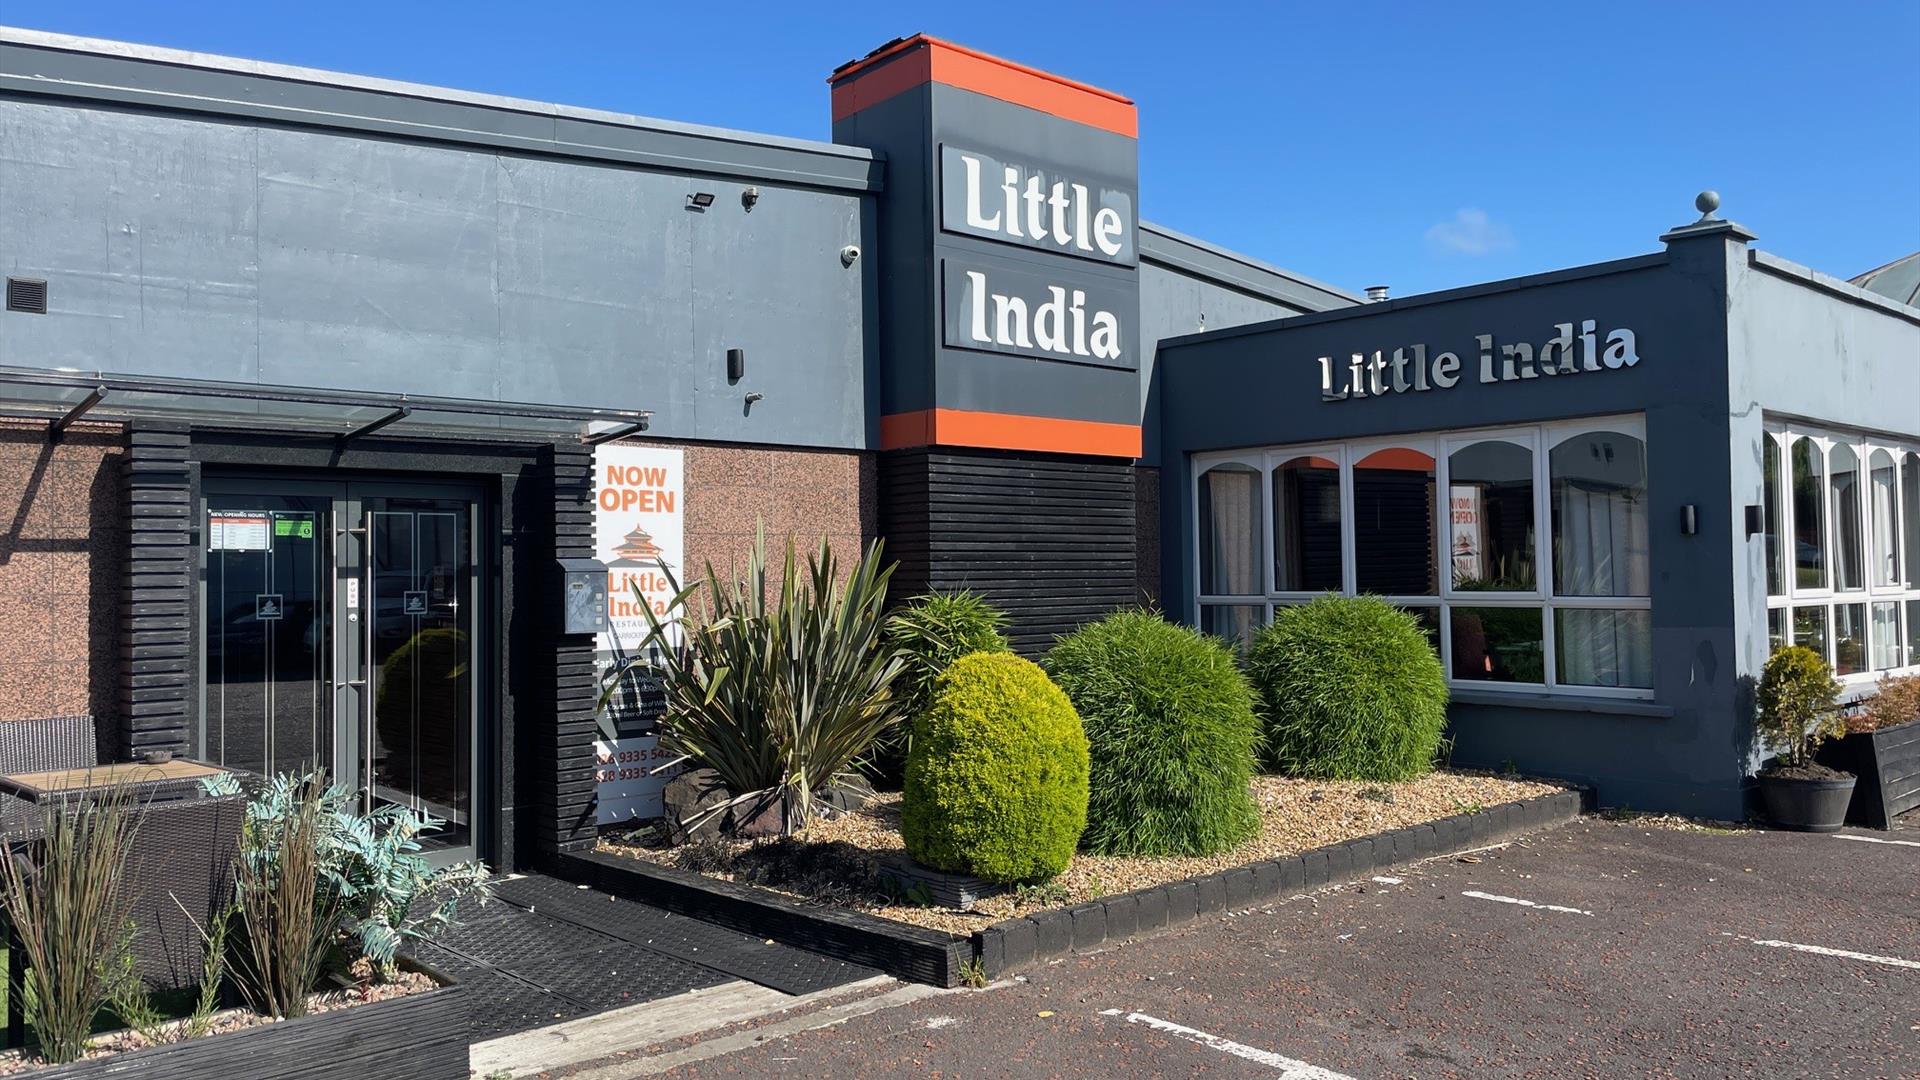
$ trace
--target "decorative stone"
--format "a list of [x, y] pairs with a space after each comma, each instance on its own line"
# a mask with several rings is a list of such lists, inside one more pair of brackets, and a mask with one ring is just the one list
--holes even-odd
[[668, 826], [671, 843], [678, 845], [700, 840], [720, 839], [729, 816], [727, 812], [708, 812], [732, 799], [731, 794], [713, 769], [692, 769], [669, 781], [663, 792], [664, 818]]

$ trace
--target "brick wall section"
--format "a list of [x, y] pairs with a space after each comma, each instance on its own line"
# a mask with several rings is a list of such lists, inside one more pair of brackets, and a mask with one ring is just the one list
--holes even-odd
[[109, 717], [114, 711], [119, 666], [117, 653], [126, 531], [121, 489], [122, 431], [118, 425], [77, 424], [56, 443], [48, 439], [48, 424], [41, 420], [0, 420], [0, 721], [89, 713]]
[[759, 523], [765, 524], [769, 557], [777, 570], [787, 536], [793, 536], [801, 560], [825, 537], [844, 569], [877, 533], [877, 502], [874, 454], [854, 451], [780, 449], [671, 442], [685, 452], [685, 566], [675, 569], [683, 584], [701, 577], [709, 560], [724, 578], [732, 566], [744, 569]]

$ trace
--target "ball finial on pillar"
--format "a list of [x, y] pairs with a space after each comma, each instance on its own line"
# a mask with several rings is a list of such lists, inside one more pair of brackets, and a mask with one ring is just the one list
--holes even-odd
[[1713, 220], [1714, 212], [1719, 208], [1721, 201], [1719, 194], [1712, 189], [1701, 191], [1696, 197], [1695, 206], [1701, 213], [1700, 221]]

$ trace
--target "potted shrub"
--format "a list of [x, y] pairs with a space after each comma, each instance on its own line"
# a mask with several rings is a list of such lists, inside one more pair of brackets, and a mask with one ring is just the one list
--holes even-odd
[[1802, 646], [1789, 646], [1774, 653], [1764, 666], [1758, 690], [1758, 729], [1766, 745], [1775, 751], [1777, 757], [1759, 773], [1760, 788], [1769, 819], [1779, 827], [1809, 832], [1832, 832], [1842, 826], [1855, 784], [1855, 776], [1818, 764], [1813, 758], [1821, 743], [1844, 730], [1836, 704], [1840, 688], [1823, 657]]
[[1881, 829], [1891, 828], [1892, 818], [1920, 806], [1920, 674], [1896, 678], [1883, 676], [1874, 694], [1844, 718], [1845, 734], [1825, 744], [1816, 755], [1820, 764], [1859, 776], [1846, 818], [1854, 824]]

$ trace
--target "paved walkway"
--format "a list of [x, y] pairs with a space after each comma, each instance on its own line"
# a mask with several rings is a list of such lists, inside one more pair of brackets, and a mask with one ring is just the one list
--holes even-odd
[[854, 983], [877, 975], [873, 970], [788, 946], [776, 944], [550, 878], [518, 875], [497, 884], [497, 901], [479, 909], [463, 909], [464, 922], [432, 942], [415, 946], [410, 955], [467, 986], [475, 1042], [645, 1002], [744, 981], [784, 995], [802, 995]]
[[1447, 858], [1040, 968], [1023, 980], [982, 992], [936, 994], [824, 1025], [825, 1017], [677, 1051], [681, 1057], [631, 1061], [593, 1074], [618, 1080], [677, 1064], [674, 1075], [771, 1077], [1234, 1076], [1335, 1080], [1345, 1077], [1920, 1076], [1920, 836], [1911, 830], [1821, 836], [1754, 831], [1692, 832], [1590, 818], [1463, 858]]

